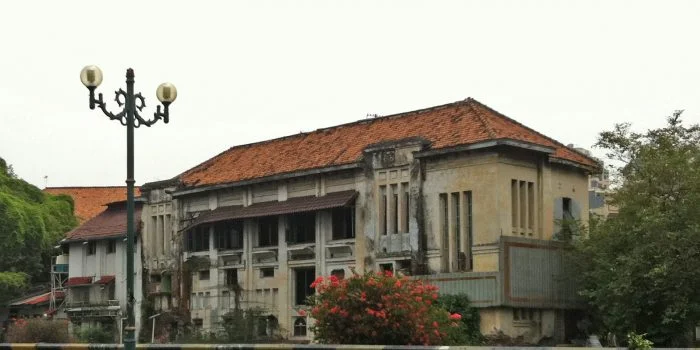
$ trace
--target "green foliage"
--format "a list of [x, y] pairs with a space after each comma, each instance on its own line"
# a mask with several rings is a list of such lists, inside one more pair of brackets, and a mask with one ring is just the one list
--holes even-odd
[[114, 342], [114, 336], [112, 332], [102, 328], [103, 327], [85, 327], [81, 328], [77, 335], [79, 342], [83, 343], [98, 344], [105, 344]]
[[700, 318], [700, 246], [700, 145], [700, 128], [695, 125], [687, 127], [683, 125], [678, 112], [669, 118], [667, 126], [641, 134], [631, 132], [629, 124], [616, 125], [615, 130], [601, 133], [597, 145], [608, 150], [608, 157], [623, 164], [616, 169], [621, 184], [612, 195], [612, 203], [620, 208], [618, 215], [592, 225], [588, 239], [577, 243], [574, 257], [582, 295], [589, 304], [598, 332], [615, 334], [619, 340], [631, 332], [644, 332], [656, 345], [680, 347], [690, 345], [689, 335]]
[[654, 343], [645, 338], [646, 334], [637, 334], [632, 332], [627, 335], [628, 349], [637, 350], [647, 350], [652, 349]]
[[71, 343], [71, 338], [68, 331], [68, 321], [55, 321], [43, 319], [28, 319], [30, 320], [19, 319], [9, 326], [6, 335], [6, 341], [9, 343], [37, 343], [41, 342], [50, 343]]
[[8, 301], [22, 294], [26, 290], [27, 286], [27, 274], [20, 272], [0, 272], [0, 301]]
[[460, 340], [460, 333], [465, 332], [460, 314], [452, 314], [435, 304], [438, 297], [437, 287], [418, 280], [405, 277], [394, 277], [391, 273], [379, 274], [369, 272], [362, 275], [354, 274], [350, 278], [341, 280], [332, 275], [326, 279], [319, 277], [312, 285], [318, 292], [309, 299], [312, 305], [311, 316], [316, 320], [312, 328], [317, 341], [322, 343], [333, 344], [434, 345], [453, 345], [455, 341]]
[[[265, 309], [256, 307], [243, 310], [234, 310], [223, 316], [223, 330], [217, 335], [220, 341], [226, 343], [255, 343], [274, 338], [279, 336], [279, 327], [273, 325], [271, 335], [260, 336], [257, 331], [260, 326], [260, 322], [265, 320]], [[273, 321], [270, 318], [268, 322]]]
[[442, 295], [437, 298], [436, 305], [446, 310], [452, 314], [457, 314], [461, 315], [460, 331], [451, 333], [455, 338], [450, 341], [451, 344], [462, 345], [478, 345], [483, 343], [484, 338], [480, 331], [480, 318], [478, 309], [471, 306], [469, 298], [466, 294], [460, 294], [456, 295]]
[[[73, 203], [71, 198], [67, 196], [55, 196], [43, 193], [40, 189], [16, 177], [11, 171], [11, 167], [2, 160], [0, 164], [0, 249], [3, 253], [3, 259], [0, 259], [0, 271], [17, 272], [25, 272], [33, 281], [45, 281], [49, 278], [47, 272], [50, 260], [52, 247], [62, 238], [66, 232], [76, 226], [77, 222], [73, 214]], [[5, 296], [0, 295], [0, 303], [7, 301]]]

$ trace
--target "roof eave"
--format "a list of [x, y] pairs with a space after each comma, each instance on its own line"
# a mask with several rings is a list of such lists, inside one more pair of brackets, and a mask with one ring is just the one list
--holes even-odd
[[[73, 238], [66, 238], [59, 243], [64, 244], [69, 243], [84, 242], [104, 240], [108, 240], [120, 238], [126, 238], [127, 235], [125, 231], [124, 233], [114, 234], [96, 237]], [[138, 230], [134, 233], [138, 234]]]
[[552, 154], [556, 151], [554, 148], [517, 140], [509, 139], [497, 139], [463, 145], [453, 147], [422, 151], [414, 153], [414, 157], [421, 158], [447, 154], [490, 148], [500, 146], [510, 146], [548, 154]]
[[555, 163], [573, 167], [578, 168], [587, 172], [594, 173], [599, 170], [599, 167], [587, 165], [572, 161], [556, 157], [550, 157], [549, 160], [551, 163]]
[[326, 167], [310, 169], [285, 173], [239, 181], [219, 184], [190, 187], [177, 190], [172, 193], [172, 197], [179, 197], [203, 192], [230, 188], [239, 187], [271, 181], [275, 181], [304, 176], [313, 175], [332, 172], [360, 168], [362, 163], [356, 162], [351, 163]]

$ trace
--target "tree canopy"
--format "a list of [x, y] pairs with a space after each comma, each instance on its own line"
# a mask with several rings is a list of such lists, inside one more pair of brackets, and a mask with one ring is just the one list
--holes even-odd
[[611, 203], [619, 207], [619, 214], [591, 227], [588, 239], [579, 242], [575, 260], [580, 271], [582, 294], [590, 305], [597, 331], [614, 333], [619, 340], [631, 332], [644, 334], [657, 345], [676, 346], [688, 346], [693, 328], [700, 318], [700, 214], [700, 128], [696, 125], [683, 125], [680, 111], [667, 118], [667, 126], [642, 133], [632, 132], [630, 124], [619, 124], [613, 130], [600, 133], [596, 146], [606, 149], [608, 158], [622, 165], [613, 168], [621, 182], [611, 195]]
[[48, 281], [48, 271], [52, 249], [65, 233], [77, 225], [77, 221], [73, 214], [73, 200], [68, 196], [56, 196], [44, 193], [38, 188], [17, 177], [6, 162], [0, 157], [0, 250], [4, 259], [0, 259], [0, 304], [19, 295], [29, 282], [37, 282]]

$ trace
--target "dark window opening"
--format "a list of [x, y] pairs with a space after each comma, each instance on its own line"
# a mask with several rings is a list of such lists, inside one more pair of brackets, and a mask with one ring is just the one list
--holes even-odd
[[404, 191], [403, 196], [404, 196], [403, 201], [403, 228], [404, 228], [403, 232], [408, 233], [409, 231], [409, 221], [410, 215], [409, 217], [410, 207], [410, 201], [408, 189], [408, 183], [404, 183], [403, 187]]
[[572, 202], [571, 198], [565, 197], [563, 197], [562, 201], [563, 219], [566, 220], [572, 220], [573, 218], [572, 206]]
[[410, 275], [411, 271], [411, 260], [399, 260], [401, 261], [397, 261], [397, 270], [403, 274], [406, 275]]
[[340, 208], [336, 208], [332, 210], [332, 239], [334, 240], [355, 238], [355, 207], [342, 207]]
[[154, 283], [160, 283], [161, 281], [161, 275], [157, 274], [153, 274], [152, 276], [151, 274], [151, 282]]
[[294, 270], [295, 274], [295, 305], [306, 305], [308, 301], [307, 302], [307, 298], [315, 293], [315, 289], [310, 286], [315, 279], [315, 268], [311, 267], [312, 268], [298, 268]]
[[297, 318], [294, 322], [294, 336], [301, 337], [305, 337], [307, 334], [307, 323], [305, 319], [303, 318]]
[[392, 263], [385, 263], [379, 265], [380, 271], [384, 272], [388, 271], [393, 273], [394, 272], [394, 268]]
[[215, 248], [223, 250], [232, 249], [243, 249], [243, 221], [228, 221], [226, 222], [217, 223], [214, 227], [215, 243]]
[[238, 277], [237, 270], [235, 269], [228, 269], [226, 270], [225, 279], [225, 284], [228, 286], [234, 286], [238, 285]]
[[387, 219], [388, 217], [387, 212], [388, 208], [387, 203], [387, 199], [386, 186], [380, 186], [381, 195], [380, 212], [380, 216], [381, 218], [380, 223], [381, 227], [380, 228], [380, 232], [383, 236], [387, 234]]
[[260, 271], [260, 276], [261, 278], [265, 278], [274, 277], [274, 268], [261, 268]]
[[392, 210], [391, 216], [392, 224], [392, 233], [398, 233], [399, 229], [398, 227], [399, 221], [399, 211], [398, 200], [399, 196], [397, 191], [398, 187], [397, 185], [391, 185], [392, 195], [392, 204], [391, 202]]
[[257, 331], [257, 335], [260, 336], [264, 337], [268, 335], [268, 331], [267, 327], [268, 325], [267, 318], [265, 317], [259, 317], [258, 320]]
[[189, 252], [205, 251], [209, 250], [209, 227], [205, 226], [199, 226], [187, 232], [187, 248]]
[[278, 216], [272, 216], [259, 219], [258, 224], [258, 247], [273, 246], [277, 246], [278, 244], [279, 231], [278, 230]]
[[336, 277], [340, 280], [344, 279], [345, 275], [345, 270], [343, 269], [334, 269], [336, 270], [332, 270], [331, 275]]
[[87, 243], [87, 255], [94, 255], [96, 252], [96, 242], [94, 241], [92, 241]]
[[202, 270], [204, 271], [199, 271], [199, 280], [209, 280], [210, 278], [210, 271], [208, 270]]
[[192, 320], [195, 327], [203, 327], [203, 319], [199, 318], [196, 318]]
[[116, 252], [116, 247], [117, 241], [115, 240], [108, 240], [107, 245], [107, 254], [112, 254]]
[[313, 211], [309, 213], [303, 213], [291, 215], [288, 218], [288, 224], [287, 239], [289, 243], [294, 244], [315, 242], [316, 215]]

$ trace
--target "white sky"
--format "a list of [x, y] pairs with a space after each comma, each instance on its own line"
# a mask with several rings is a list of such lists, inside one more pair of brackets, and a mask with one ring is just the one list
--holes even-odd
[[674, 109], [685, 109], [685, 121], [700, 121], [700, 2], [696, 1], [298, 1], [11, 1], [0, 6], [0, 156], [12, 164], [20, 177], [42, 188], [47, 174], [49, 186], [125, 185], [125, 127], [88, 108], [88, 93], [79, 80], [79, 72], [85, 64], [100, 65], [105, 77], [100, 90], [111, 103], [114, 90], [124, 86], [125, 69], [132, 66], [136, 74], [136, 90], [145, 93], [150, 116], [155, 108], [155, 87], [165, 80], [178, 86], [178, 99], [171, 107], [171, 123], [136, 130], [136, 184], [169, 178], [233, 146], [366, 118], [367, 113], [386, 115], [457, 101], [470, 96], [557, 140], [590, 148], [599, 132], [611, 128], [615, 122], [630, 121], [637, 130], [660, 126]]

